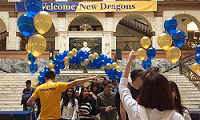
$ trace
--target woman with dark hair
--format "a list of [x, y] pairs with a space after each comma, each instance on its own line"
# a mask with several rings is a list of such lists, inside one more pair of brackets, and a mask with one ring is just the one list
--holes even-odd
[[94, 116], [95, 116], [97, 115], [96, 110], [95, 103], [90, 97], [89, 99], [88, 94], [89, 96], [88, 89], [84, 87], [81, 89], [81, 93], [80, 94], [78, 103], [79, 105], [77, 112], [79, 115], [80, 120], [94, 120]]
[[100, 92], [100, 87], [98, 82], [92, 82], [90, 90], [91, 88], [91, 91], [89, 93], [90, 96], [93, 100], [94, 98], [95, 104], [97, 99], [97, 94], [101, 93]]
[[179, 113], [175, 112], [174, 107], [174, 103], [171, 92], [168, 80], [162, 75], [158, 73], [158, 68], [151, 68], [147, 71], [145, 72], [143, 78], [142, 76], [143, 82], [143, 84], [141, 88], [140, 93], [139, 101], [137, 104], [137, 101], [133, 99], [131, 94], [130, 91], [127, 86], [128, 82], [128, 76], [130, 71], [130, 67], [132, 64], [134, 59], [136, 59], [138, 55], [135, 51], [132, 50], [129, 55], [128, 61], [126, 65], [120, 82], [119, 89], [120, 97], [124, 107], [128, 114], [129, 119], [132, 120], [184, 120], [184, 119]]
[[63, 108], [62, 113], [62, 118], [65, 120], [75, 120], [77, 119], [77, 115], [76, 111], [78, 108], [78, 101], [79, 100], [75, 99], [75, 92], [74, 88], [69, 88], [64, 92], [63, 97], [62, 104]]
[[171, 81], [169, 81], [169, 82], [171, 89], [172, 94], [175, 104], [175, 110], [183, 116], [185, 120], [191, 120], [191, 118], [188, 111], [186, 107], [184, 107], [181, 103], [181, 98], [180, 93], [178, 87], [175, 82]]

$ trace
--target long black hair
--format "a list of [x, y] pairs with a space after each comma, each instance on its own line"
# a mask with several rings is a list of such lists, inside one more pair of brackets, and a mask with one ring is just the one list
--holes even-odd
[[78, 103], [80, 107], [82, 103], [85, 103], [89, 101], [89, 98], [87, 96], [84, 100], [83, 97], [83, 95], [82, 94], [85, 89], [88, 89], [85, 87], [84, 86], [81, 90], [81, 94], [80, 92]]
[[[100, 86], [98, 82], [92, 82], [91, 87], [92, 88], [90, 88], [93, 93], [97, 96], [98, 93], [99, 95], [100, 91]], [[97, 87], [97, 90], [95, 91], [93, 91], [94, 86], [95, 87]]]
[[64, 106], [67, 106], [69, 101], [69, 96], [67, 94], [68, 90], [71, 89], [72, 91], [71, 102], [72, 100], [72, 107], [74, 107], [75, 103], [75, 96], [76, 98], [75, 94], [75, 90], [71, 87], [69, 88], [68, 87], [64, 93], [63, 98]]
[[175, 82], [171, 81], [169, 81], [170, 87], [171, 87], [171, 91], [175, 92], [176, 94], [176, 96], [174, 100], [175, 104], [175, 108], [182, 116], [185, 109], [186, 110], [188, 109], [182, 105], [181, 102], [181, 98], [180, 93], [178, 87]]

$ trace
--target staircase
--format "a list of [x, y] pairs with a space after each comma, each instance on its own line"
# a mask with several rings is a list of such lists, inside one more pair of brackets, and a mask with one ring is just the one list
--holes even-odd
[[177, 83], [175, 84], [177, 84], [181, 95], [182, 103], [185, 107], [187, 107], [189, 111], [200, 111], [200, 107], [199, 109], [200, 103], [200, 92], [196, 86], [195, 88], [195, 85], [191, 82], [189, 82], [188, 78], [187, 78], [184, 76], [177, 73], [165, 73], [163, 74], [169, 81], [173, 81]]
[[[32, 76], [30, 73], [1, 73], [0, 76], [0, 111], [8, 111], [23, 110], [22, 105], [20, 105], [22, 92], [25, 87], [25, 81], [29, 79], [34, 83], [34, 79], [39, 75], [37, 74]], [[179, 88], [181, 94], [182, 100], [183, 105], [187, 107], [190, 111], [200, 111], [200, 107], [199, 109], [200, 103], [200, 91], [195, 87], [193, 83], [189, 82], [189, 80], [184, 76], [180, 75], [177, 73], [164, 73], [162, 74], [168, 78], [168, 80], [175, 81], [177, 84]], [[83, 77], [92, 76], [98, 74], [100, 74], [95, 72], [93, 73], [86, 73], [88, 74], [80, 73], [63, 73], [58, 76], [59, 77], [65, 76], [78, 77], [76, 76]], [[64, 81], [59, 79], [58, 77], [58, 81]], [[100, 73], [101, 75], [105, 75], [106, 74]]]
[[139, 21], [134, 19], [132, 20], [131, 20], [124, 19], [120, 21], [119, 24], [128, 28], [141, 34], [145, 36], [147, 36], [151, 38], [152, 36], [152, 34], [150, 30], [149, 26]]

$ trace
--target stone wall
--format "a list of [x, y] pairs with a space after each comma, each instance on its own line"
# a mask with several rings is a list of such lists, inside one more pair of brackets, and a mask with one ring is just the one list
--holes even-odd
[[[29, 64], [24, 60], [26, 59], [0, 59], [0, 69], [2, 69], [8, 72], [13, 73], [30, 73], [29, 66]], [[152, 66], [154, 66], [160, 68], [160, 71], [163, 72], [173, 67], [173, 64], [172, 64], [165, 58], [162, 58], [158, 59], [153, 59], [152, 62]], [[38, 65], [38, 70], [37, 72], [41, 71], [46, 65], [47, 67], [50, 61], [47, 59], [37, 59], [36, 62]], [[135, 59], [131, 67], [131, 70], [136, 69], [143, 69], [142, 66], [142, 61], [139, 59]], [[124, 69], [125, 65], [127, 61], [127, 59], [122, 59], [124, 60], [118, 60], [118, 65], [122, 67], [122, 72]], [[178, 66], [176, 69], [176, 72], [178, 72]], [[174, 66], [178, 65], [178, 63], [177, 62]], [[168, 72], [173, 71], [174, 73], [174, 70], [171, 70]], [[93, 72], [96, 69], [92, 69]]]

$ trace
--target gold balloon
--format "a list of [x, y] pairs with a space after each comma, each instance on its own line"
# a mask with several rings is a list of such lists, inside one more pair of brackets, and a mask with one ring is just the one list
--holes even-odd
[[31, 53], [32, 53], [34, 57], [37, 57], [41, 55], [46, 49], [46, 44], [47, 46], [46, 39], [44, 37], [38, 34], [32, 36], [31, 37], [28, 42], [28, 46], [30, 46]]
[[169, 48], [170, 49], [166, 51], [166, 56], [169, 61], [173, 64], [177, 62], [179, 59], [181, 55], [181, 53], [180, 49], [174, 46], [173, 46]]
[[110, 63], [107, 63], [105, 67], [105, 69], [110, 69], [112, 67]]
[[37, 87], [37, 83], [32, 83], [32, 87], [35, 88]]
[[52, 24], [52, 19], [49, 13], [45, 11], [41, 11], [37, 13], [34, 18], [34, 25], [37, 31], [42, 35], [44, 34], [51, 28]]
[[137, 51], [138, 55], [139, 54], [138, 58], [142, 60], [144, 60], [146, 57], [146, 50], [142, 48], [139, 48]]
[[200, 65], [198, 63], [194, 63], [192, 66], [192, 70], [196, 73], [199, 73], [200, 71]]
[[39, 83], [39, 81], [36, 77], [35, 79], [35, 83]]
[[85, 59], [87, 60], [84, 60], [85, 65], [88, 65], [90, 61], [91, 60]]
[[31, 53], [31, 49], [29, 48], [31, 48], [28, 44], [28, 42], [25, 46], [26, 51], [29, 53]]
[[146, 50], [151, 44], [151, 39], [149, 37], [145, 36], [141, 38], [140, 42], [143, 48], [144, 47]]
[[55, 64], [54, 64], [50, 62], [48, 65], [48, 66], [50, 69], [54, 69]]
[[116, 68], [117, 71], [120, 71], [121, 69], [120, 65], [119, 67], [118, 65]]
[[68, 54], [68, 58], [72, 58], [73, 56], [73, 55], [72, 51], [69, 51]]
[[52, 70], [55, 74], [56, 72], [56, 70], [55, 69], [51, 69], [51, 72]]
[[64, 60], [64, 64], [65, 66], [69, 66], [69, 57], [65, 57]]
[[90, 54], [88, 58], [90, 60], [94, 60], [93, 54]]
[[163, 33], [159, 35], [157, 39], [157, 42], [160, 47], [165, 50], [168, 50], [170, 47], [172, 43], [172, 37], [167, 33]]
[[105, 71], [105, 67], [101, 66], [100, 70], [103, 71]]
[[28, 53], [26, 56], [26, 61], [30, 66], [31, 63], [28, 59]]
[[85, 62], [83, 62], [82, 61], [81, 66], [86, 66]]
[[78, 49], [74, 48], [72, 50], [73, 55], [77, 55], [77, 50]]
[[94, 58], [97, 58], [98, 57], [98, 53], [95, 52], [93, 55]]
[[116, 62], [113, 62], [111, 66], [113, 67], [111, 68], [116, 68], [118, 66]]

